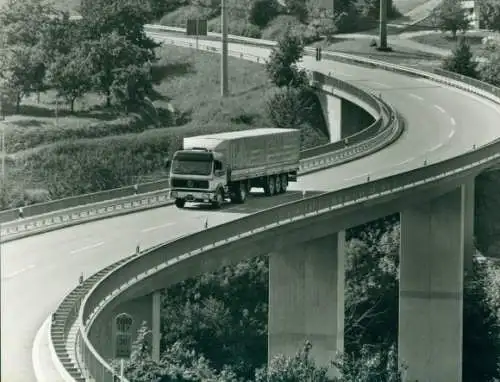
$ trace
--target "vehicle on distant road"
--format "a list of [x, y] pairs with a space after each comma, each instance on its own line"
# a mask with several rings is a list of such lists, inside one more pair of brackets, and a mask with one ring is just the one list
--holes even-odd
[[174, 153], [170, 167], [170, 194], [178, 208], [183, 208], [186, 202], [207, 203], [219, 208], [227, 198], [234, 203], [244, 203], [251, 188], [263, 188], [266, 195], [270, 196], [286, 192], [289, 181], [296, 181], [300, 157], [300, 131], [295, 129], [259, 128], [247, 130], [189, 137], [183, 139], [183, 149]]

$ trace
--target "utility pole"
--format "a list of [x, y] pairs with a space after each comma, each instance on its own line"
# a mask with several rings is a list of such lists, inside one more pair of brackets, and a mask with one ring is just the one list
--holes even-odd
[[380, 23], [379, 50], [388, 50], [387, 41], [387, 0], [380, 0]]
[[222, 35], [221, 40], [222, 44], [221, 55], [222, 53], [221, 62], [221, 96], [225, 98], [228, 94], [228, 31], [228, 22], [227, 5], [226, 0], [221, 0], [221, 23]]

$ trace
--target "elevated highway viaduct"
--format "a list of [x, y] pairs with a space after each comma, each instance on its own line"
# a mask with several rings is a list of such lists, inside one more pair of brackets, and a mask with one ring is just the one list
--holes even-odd
[[[176, 260], [123, 290], [93, 318], [89, 338], [105, 359], [113, 349], [95, 338], [100, 334], [110, 342], [112, 328], [109, 324], [110, 313], [127, 310], [137, 317], [147, 315], [158, 336], [158, 307], [157, 290], [186, 277], [217, 268], [223, 264], [264, 253], [270, 253], [270, 278], [269, 349], [271, 355], [281, 351], [290, 354], [303, 339], [310, 338], [314, 344], [315, 358], [323, 364], [336, 350], [342, 350], [344, 230], [351, 226], [394, 212], [402, 213], [399, 356], [409, 365], [407, 380], [447, 382], [461, 380], [462, 294], [464, 265], [470, 258], [472, 246], [473, 177], [496, 161], [497, 146], [477, 151], [499, 137], [500, 108], [496, 104], [476, 95], [431, 81], [375, 69], [329, 61], [315, 62], [306, 57], [303, 64], [309, 68], [327, 73], [332, 72], [341, 79], [366, 89], [375, 91], [402, 113], [406, 122], [406, 132], [396, 143], [370, 156], [300, 178], [294, 190], [320, 191], [324, 194], [253, 215], [252, 207], [228, 209], [220, 212], [178, 211], [169, 207], [87, 224], [3, 244], [2, 256], [9, 272], [2, 280], [2, 304], [10, 304], [2, 321], [2, 334], [2, 341], [17, 349], [15, 353], [28, 364], [25, 353], [37, 328], [63, 295], [72, 289], [80, 272], [91, 273], [129, 254], [139, 237], [144, 248], [190, 233], [195, 235], [165, 245], [123, 266], [104, 279], [87, 297], [81, 313], [85, 321], [104, 296], [139, 273], [204, 245], [206, 249]], [[267, 56], [268, 49], [230, 43], [230, 50]], [[87, 362], [95, 356], [83, 334], [80, 342]], [[255, 230], [252, 235], [245, 232], [275, 222], [279, 217], [282, 223], [267, 230]], [[208, 215], [211, 228], [200, 233], [201, 221]], [[236, 234], [244, 234], [240, 240], [223, 241]], [[33, 315], [24, 314], [27, 305], [37, 313]], [[85, 363], [95, 373], [97, 363]], [[27, 334], [14, 329], [23, 325]], [[4, 365], [17, 364], [11, 357]], [[444, 173], [443, 178], [428, 179]]]

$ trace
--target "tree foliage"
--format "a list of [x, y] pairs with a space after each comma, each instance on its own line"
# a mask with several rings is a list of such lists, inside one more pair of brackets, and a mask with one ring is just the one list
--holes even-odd
[[253, 378], [254, 370], [266, 362], [267, 346], [267, 307], [268, 285], [268, 265], [266, 257], [257, 257], [251, 260], [242, 262], [235, 266], [224, 267], [220, 271], [182, 282], [167, 289], [163, 302], [162, 318], [163, 336], [162, 347], [167, 348], [180, 340], [190, 348], [195, 349], [209, 359], [212, 366], [217, 370], [223, 370], [225, 365], [230, 365], [240, 378]]
[[457, 32], [460, 31], [465, 32], [469, 26], [469, 22], [466, 15], [465, 10], [462, 8], [460, 0], [444, 0], [439, 7], [437, 11], [437, 19], [439, 28], [443, 31], [448, 31], [452, 33], [453, 38], [456, 38]]
[[500, 40], [488, 40], [486, 44], [480, 55], [481, 59], [477, 66], [477, 70], [481, 79], [486, 82], [498, 87], [500, 87]]
[[266, 26], [273, 19], [279, 14], [279, 3], [275, 0], [256, 0], [253, 4], [250, 10], [249, 17], [249, 21], [253, 24], [258, 26], [262, 28]]
[[304, 54], [304, 45], [299, 36], [293, 34], [288, 30], [278, 42], [277, 47], [272, 50], [269, 60], [266, 64], [266, 70], [272, 83], [279, 87], [300, 87], [308, 84], [307, 76], [305, 70], [299, 68], [297, 64], [302, 58]]
[[473, 78], [477, 78], [477, 63], [474, 58], [470, 46], [465, 38], [461, 37], [459, 40], [457, 46], [453, 50], [451, 55], [443, 60], [443, 69]]
[[500, 2], [496, 0], [475, 0], [478, 4], [479, 10], [479, 14], [482, 25], [483, 28], [498, 31], [500, 31]]

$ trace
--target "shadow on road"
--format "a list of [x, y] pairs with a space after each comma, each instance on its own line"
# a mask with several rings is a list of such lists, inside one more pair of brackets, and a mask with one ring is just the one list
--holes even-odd
[[[244, 204], [233, 204], [228, 201], [223, 205], [221, 209], [217, 209], [207, 204], [191, 203], [187, 203], [183, 210], [187, 212], [212, 211], [216, 211], [249, 214], [274, 207], [280, 204], [288, 203], [302, 199], [303, 196], [301, 191], [287, 191], [287, 193], [270, 197], [269, 196], [265, 196], [263, 192], [252, 191]], [[324, 193], [320, 191], [307, 191], [305, 198]]]

